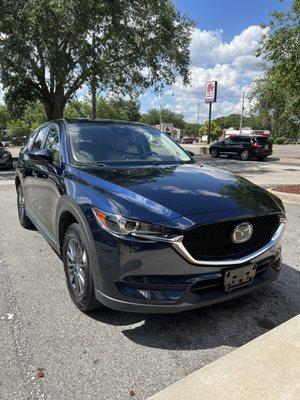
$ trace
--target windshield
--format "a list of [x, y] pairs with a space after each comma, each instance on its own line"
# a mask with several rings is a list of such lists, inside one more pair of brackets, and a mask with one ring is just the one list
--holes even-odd
[[70, 155], [74, 164], [114, 164], [118, 163], [137, 164], [161, 164], [190, 163], [194, 161], [186, 152], [165, 134], [154, 128], [147, 126], [137, 124], [133, 124], [106, 122], [94, 122], [90, 123], [68, 123], [68, 132], [70, 144]]

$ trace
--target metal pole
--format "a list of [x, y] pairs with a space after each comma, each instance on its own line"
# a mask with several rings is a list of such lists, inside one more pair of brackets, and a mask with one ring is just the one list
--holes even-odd
[[197, 110], [197, 123], [199, 126], [200, 120], [200, 104], [198, 101]]
[[160, 129], [162, 132], [162, 105], [160, 105], [159, 119], [160, 121]]
[[239, 132], [241, 135], [242, 131], [243, 120], [244, 106], [244, 96], [245, 92], [243, 90], [242, 99], [242, 107], [241, 111], [240, 122]]
[[208, 132], [207, 143], [210, 144], [211, 134], [211, 122], [212, 106], [212, 102], [210, 102], [209, 105], [209, 113], [208, 128]]
[[95, 119], [96, 117], [96, 86], [95, 69], [94, 65], [95, 53], [95, 35], [93, 32], [92, 38], [93, 56], [92, 74], [91, 85], [91, 94], [92, 100], [91, 98], [92, 104], [92, 118]]

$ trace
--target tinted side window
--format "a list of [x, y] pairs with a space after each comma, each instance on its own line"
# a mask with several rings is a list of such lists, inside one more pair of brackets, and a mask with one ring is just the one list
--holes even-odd
[[45, 147], [45, 148], [49, 149], [49, 150], [52, 154], [53, 158], [53, 162], [56, 164], [60, 164], [60, 151], [59, 134], [58, 127], [54, 125], [51, 126], [46, 142]]
[[252, 142], [251, 141], [251, 138], [249, 137], [243, 137], [245, 138], [241, 138], [241, 142], [248, 143]]
[[49, 128], [49, 126], [45, 126], [41, 128], [36, 137], [33, 144], [32, 149], [34, 150], [43, 149], [44, 147], [45, 142]]
[[232, 144], [236, 142], [236, 138], [235, 137], [231, 137], [226, 140], [226, 141], [228, 144]]

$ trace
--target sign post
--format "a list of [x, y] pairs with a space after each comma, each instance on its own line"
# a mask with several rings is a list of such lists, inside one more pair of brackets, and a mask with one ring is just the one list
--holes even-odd
[[212, 107], [212, 103], [217, 101], [217, 81], [211, 81], [206, 83], [205, 96], [205, 102], [209, 104], [209, 111], [208, 130], [208, 134], [207, 141], [208, 145], [210, 143], [211, 135], [211, 121]]

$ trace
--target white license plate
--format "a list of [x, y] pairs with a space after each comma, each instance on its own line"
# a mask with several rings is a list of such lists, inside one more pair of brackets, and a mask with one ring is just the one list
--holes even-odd
[[224, 276], [224, 289], [226, 292], [230, 292], [233, 290], [238, 289], [241, 287], [249, 285], [252, 283], [256, 274], [256, 265], [251, 264], [243, 267], [226, 270]]

